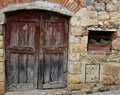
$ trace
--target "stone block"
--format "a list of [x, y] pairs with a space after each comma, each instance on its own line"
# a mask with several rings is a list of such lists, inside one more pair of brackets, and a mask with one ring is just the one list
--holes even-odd
[[2, 41], [0, 41], [0, 49], [4, 48], [4, 42]]
[[4, 36], [0, 35], [0, 41], [3, 41], [4, 40]]
[[94, 4], [94, 0], [83, 0], [83, 3], [86, 5], [90, 5]]
[[4, 49], [0, 49], [0, 56], [4, 56]]
[[69, 54], [69, 61], [75, 62], [79, 62], [80, 54], [78, 53], [71, 53], [73, 54]]
[[99, 2], [101, 3], [95, 3], [95, 9], [98, 11], [104, 11], [105, 9], [105, 3]]
[[0, 25], [0, 35], [4, 35], [2, 34], [6, 31], [4, 31], [5, 29], [4, 25]]
[[78, 64], [73, 64], [73, 72], [74, 74], [78, 74], [81, 73], [82, 64], [76, 63]]
[[95, 64], [97, 65], [86, 64], [86, 73], [85, 74], [86, 78], [86, 82], [90, 83], [95, 82], [99, 82], [100, 74], [100, 65]]
[[5, 15], [0, 13], [0, 25], [5, 24]]
[[117, 11], [118, 9], [117, 5], [112, 3], [108, 3], [106, 6], [106, 11], [113, 12]]
[[84, 84], [80, 83], [82, 84], [68, 84], [68, 90], [80, 90], [85, 89], [87, 91], [91, 90], [90, 89], [88, 85]]
[[5, 60], [3, 56], [0, 56], [0, 62], [4, 62]]
[[116, 38], [118, 39], [112, 41], [112, 49], [116, 50], [120, 50], [120, 38]]
[[120, 84], [120, 75], [116, 76], [114, 78], [114, 84]]
[[101, 81], [102, 84], [107, 84], [105, 85], [113, 84], [114, 80], [113, 76], [106, 76], [104, 75]]
[[88, 18], [82, 18], [72, 17], [70, 22], [72, 26], [77, 26], [84, 27], [92, 25], [92, 19]]
[[81, 74], [68, 74], [67, 79], [68, 84], [72, 84], [81, 83], [82, 82], [82, 78]]
[[6, 81], [5, 80], [5, 75], [4, 74], [0, 74], [0, 82]]
[[68, 66], [67, 70], [68, 68], [68, 73], [71, 74], [73, 74], [73, 64], [77, 63], [75, 62], [68, 61], [68, 65], [67, 68]]
[[81, 35], [83, 30], [83, 28], [79, 26], [73, 26], [75, 27], [71, 27], [70, 30], [70, 34], [74, 36], [77, 35]]
[[112, 63], [108, 65], [104, 65], [103, 74], [106, 75], [111, 76], [115, 76], [113, 77], [120, 75], [120, 65], [113, 65]]
[[81, 43], [82, 37], [79, 35], [74, 36], [70, 35], [69, 38], [69, 42], [75, 44]]
[[99, 20], [108, 20], [110, 17], [108, 12], [102, 11], [100, 12], [99, 13]]
[[0, 82], [0, 95], [4, 95], [5, 89], [5, 82]]
[[120, 38], [120, 26], [118, 27], [117, 36], [119, 36]]
[[113, 26], [115, 24], [116, 25], [120, 25], [120, 13], [118, 12], [110, 12], [110, 22]]
[[80, 53], [87, 52], [87, 49], [86, 44], [70, 44], [69, 47], [69, 52], [72, 53]]
[[91, 19], [95, 19], [96, 18], [97, 20], [98, 16], [98, 12], [96, 11], [90, 11], [89, 10], [88, 15]]
[[87, 8], [81, 8], [76, 14], [77, 17], [83, 18], [87, 18], [88, 16], [88, 12]]

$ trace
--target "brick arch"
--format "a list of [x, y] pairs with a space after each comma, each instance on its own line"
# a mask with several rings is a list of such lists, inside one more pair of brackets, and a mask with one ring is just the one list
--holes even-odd
[[47, 0], [50, 2], [58, 3], [67, 8], [73, 12], [75, 13], [83, 7], [85, 7], [84, 3], [83, 5], [83, 0]]
[[[84, 5], [82, 1], [83, 0], [44, 0], [46, 3], [46, 1], [54, 3], [59, 4], [66, 8], [75, 13], [80, 9], [83, 7], [84, 7]], [[10, 5], [13, 4], [26, 3], [35, 1], [34, 2], [37, 0], [1, 0], [0, 3], [1, 1], [0, 8], [1, 10], [2, 8]]]

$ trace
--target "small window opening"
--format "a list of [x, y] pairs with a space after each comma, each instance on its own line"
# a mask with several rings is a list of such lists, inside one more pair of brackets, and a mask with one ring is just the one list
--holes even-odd
[[114, 31], [97, 31], [89, 30], [88, 41], [88, 51], [109, 51], [107, 52], [111, 51], [112, 41], [114, 39], [115, 33]]

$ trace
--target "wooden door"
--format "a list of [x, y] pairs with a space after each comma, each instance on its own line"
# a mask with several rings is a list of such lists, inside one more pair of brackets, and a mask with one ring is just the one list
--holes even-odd
[[67, 51], [68, 46], [67, 43], [68, 36], [67, 38], [68, 30], [68, 22], [66, 18], [60, 15], [56, 15], [55, 13], [46, 12], [34, 11], [19, 11], [21, 12], [13, 13], [7, 16], [6, 32], [5, 37], [6, 37], [5, 41], [6, 45], [6, 68], [7, 88], [10, 89], [17, 89], [38, 88], [56, 88], [65, 87], [66, 85], [66, 81]]
[[[37, 54], [38, 49], [37, 45], [38, 45], [37, 39], [39, 39], [37, 35], [39, 35], [38, 31], [39, 25], [39, 14], [35, 12], [34, 11], [32, 12], [28, 11], [28, 12], [21, 11], [23, 12], [19, 12], [11, 14], [8, 16], [6, 28], [6, 41], [5, 39], [6, 47], [6, 70], [7, 84], [7, 88], [10, 89], [23, 89], [32, 88], [36, 88], [37, 80], [37, 58], [38, 52]], [[32, 13], [34, 12], [34, 14]]]
[[46, 13], [41, 16], [41, 28], [40, 26], [41, 31], [40, 38], [39, 55], [39, 60], [41, 64], [40, 63], [41, 70], [39, 74], [40, 78], [39, 79], [39, 86], [40, 88], [42, 83], [42, 88], [55, 88], [66, 87], [66, 74], [67, 56], [67, 42], [68, 36], [67, 38], [68, 28], [68, 21], [64, 17], [57, 15], [53, 13]]

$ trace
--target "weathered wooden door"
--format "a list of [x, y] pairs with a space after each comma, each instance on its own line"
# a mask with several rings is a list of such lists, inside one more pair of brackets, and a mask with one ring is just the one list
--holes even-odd
[[67, 41], [68, 23], [65, 17], [60, 16], [53, 13], [46, 14], [46, 12], [32, 11], [23, 11], [21, 12], [15, 13], [8, 15], [7, 19], [5, 39], [6, 38], [5, 42], [6, 44], [6, 68], [7, 88], [10, 89], [15, 89], [40, 88], [48, 88], [65, 87], [66, 85], [66, 74], [67, 54]]
[[[41, 16], [41, 31], [40, 38], [39, 55], [39, 60], [41, 64], [40, 68], [39, 79], [39, 87], [46, 88], [56, 88], [65, 87], [66, 85], [66, 74], [67, 56], [67, 40], [68, 26], [68, 22], [64, 17], [57, 15], [56, 15], [52, 13], [46, 13]], [[44, 85], [41, 85], [42, 84]]]
[[39, 29], [39, 14], [33, 11], [35, 13], [27, 12], [23, 11], [25, 12], [20, 12], [13, 14], [11, 14], [8, 16], [6, 28], [6, 41], [5, 39], [6, 47], [6, 69], [7, 85], [8, 89], [20, 89], [31, 88], [36, 87], [37, 77], [37, 72], [36, 74], [37, 66], [37, 62], [38, 40], [36, 39], [39, 39], [37, 35], [39, 35], [38, 31]]

